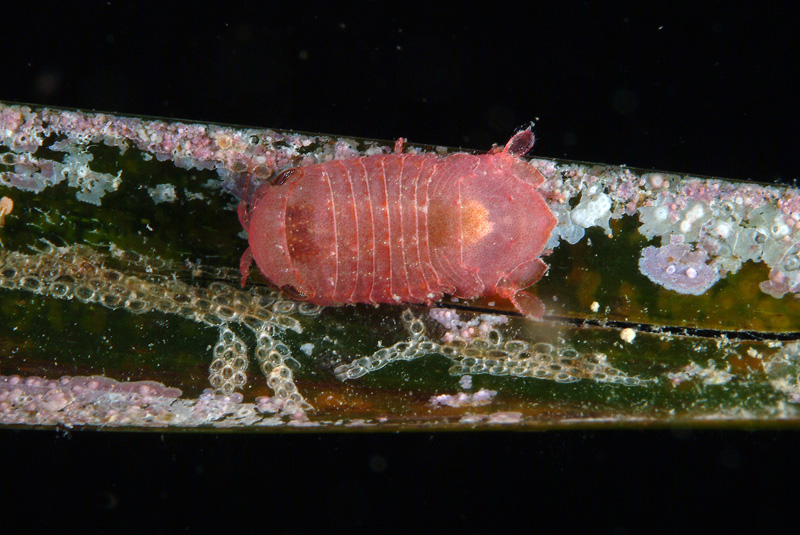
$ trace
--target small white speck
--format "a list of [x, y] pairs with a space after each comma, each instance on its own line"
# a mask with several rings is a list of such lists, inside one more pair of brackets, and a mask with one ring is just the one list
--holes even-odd
[[595, 301], [591, 303], [590, 308], [592, 312], [598, 312], [600, 307], [599, 303], [596, 301]]
[[620, 334], [620, 338], [624, 341], [628, 343], [632, 343], [636, 336], [635, 330], [631, 328], [624, 328]]

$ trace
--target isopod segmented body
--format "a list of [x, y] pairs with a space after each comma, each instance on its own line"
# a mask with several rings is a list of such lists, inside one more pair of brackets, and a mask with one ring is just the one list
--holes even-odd
[[447, 294], [463, 298], [496, 295], [510, 299], [517, 309], [526, 316], [540, 317], [544, 309], [536, 297], [522, 290], [541, 278], [548, 266], [539, 258], [557, 221], [537, 189], [545, 178], [530, 164], [519, 158], [533, 147], [534, 137], [530, 129], [515, 134], [503, 149], [480, 155], [457, 153], [446, 156], [402, 153], [402, 139], [397, 142], [395, 153], [339, 160], [287, 170], [239, 204], [239, 218], [248, 235], [249, 246], [240, 263], [243, 286], [253, 260], [266, 278], [292, 296], [321, 305], [352, 303], [433, 303]]

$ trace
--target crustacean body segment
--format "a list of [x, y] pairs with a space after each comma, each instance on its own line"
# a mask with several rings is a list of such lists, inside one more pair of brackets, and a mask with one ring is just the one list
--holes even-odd
[[446, 156], [402, 153], [402, 139], [397, 142], [395, 153], [339, 160], [287, 170], [239, 204], [239, 218], [248, 235], [249, 247], [241, 260], [242, 284], [246, 281], [253, 258], [265, 277], [291, 296], [321, 305], [352, 303], [434, 303], [446, 294], [468, 299], [493, 294], [509, 299], [524, 316], [539, 317], [544, 312], [539, 300], [522, 290], [540, 279], [548, 268], [540, 257], [557, 220], [536, 188], [545, 180], [532, 164], [518, 158], [532, 148], [534, 138], [530, 129], [515, 134], [503, 149], [480, 155], [457, 153]]

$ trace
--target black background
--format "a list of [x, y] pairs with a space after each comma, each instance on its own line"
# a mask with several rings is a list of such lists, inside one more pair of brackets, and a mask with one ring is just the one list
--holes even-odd
[[[505, 141], [518, 128], [535, 120], [538, 140], [533, 154], [731, 178], [792, 183], [800, 174], [797, 144], [800, 43], [797, 20], [789, 5], [714, 1], [676, 8], [672, 3], [631, 5], [596, 2], [492, 3], [446, 7], [433, 3], [372, 2], [343, 7], [333, 3], [216, 3], [204, 8], [192, 3], [68, 3], [4, 6], [0, 36], [0, 100], [388, 139], [404, 136], [416, 142], [484, 149]], [[557, 533], [581, 526], [614, 533], [663, 532], [756, 528], [760, 531], [795, 530], [800, 436], [796, 431], [601, 430], [576, 432], [524, 433], [252, 435], [0, 431], [0, 506], [32, 528], [77, 519], [91, 531], [111, 532], [128, 521], [154, 532], [243, 529], [247, 520], [257, 520], [260, 531], [277, 534], [320, 531], [395, 532], [415, 525], [423, 532], [497, 533], [510, 518], [522, 520], [522, 533], [554, 525]]]

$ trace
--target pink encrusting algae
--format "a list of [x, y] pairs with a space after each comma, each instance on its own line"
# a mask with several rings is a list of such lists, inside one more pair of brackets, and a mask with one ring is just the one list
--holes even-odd
[[[97, 113], [48, 109], [34, 110], [26, 106], [0, 104], [0, 130], [3, 134], [2, 143], [11, 151], [2, 155], [0, 162], [14, 170], [0, 173], [0, 183], [23, 190], [39, 192], [68, 178], [71, 186], [79, 190], [79, 200], [98, 204], [105, 193], [116, 190], [118, 176], [100, 173], [90, 169], [93, 156], [84, 150], [93, 143], [119, 148], [122, 153], [133, 147], [160, 161], [171, 161], [178, 167], [188, 169], [214, 169], [219, 174], [224, 188], [238, 195], [241, 177], [246, 173], [261, 180], [287, 167], [307, 165], [336, 158], [350, 157], [359, 154], [360, 143], [350, 139], [284, 133], [266, 129], [247, 129], [203, 124], [159, 121]], [[55, 160], [37, 155], [36, 151], [47, 144], [51, 150], [67, 153], [63, 159]], [[377, 153], [387, 149], [374, 144], [364, 150]], [[59, 138], [55, 143], [48, 143], [48, 138]]]
[[301, 412], [286, 420], [275, 415], [284, 409], [284, 400], [260, 396], [254, 403], [244, 403], [242, 394], [221, 395], [208, 389], [195, 399], [183, 397], [181, 390], [152, 381], [121, 382], [104, 376], [67, 376], [51, 379], [34, 376], [0, 376], [0, 424], [13, 425], [67, 426], [148, 427], [180, 426], [187, 427], [209, 426], [213, 427], [290, 425], [307, 421]]
[[654, 282], [670, 290], [685, 294], [701, 295], [719, 280], [719, 271], [707, 264], [708, 253], [703, 250], [694, 250], [692, 246], [682, 243], [681, 236], [673, 236], [672, 242], [659, 248], [649, 247], [643, 249], [639, 264], [640, 271]]

